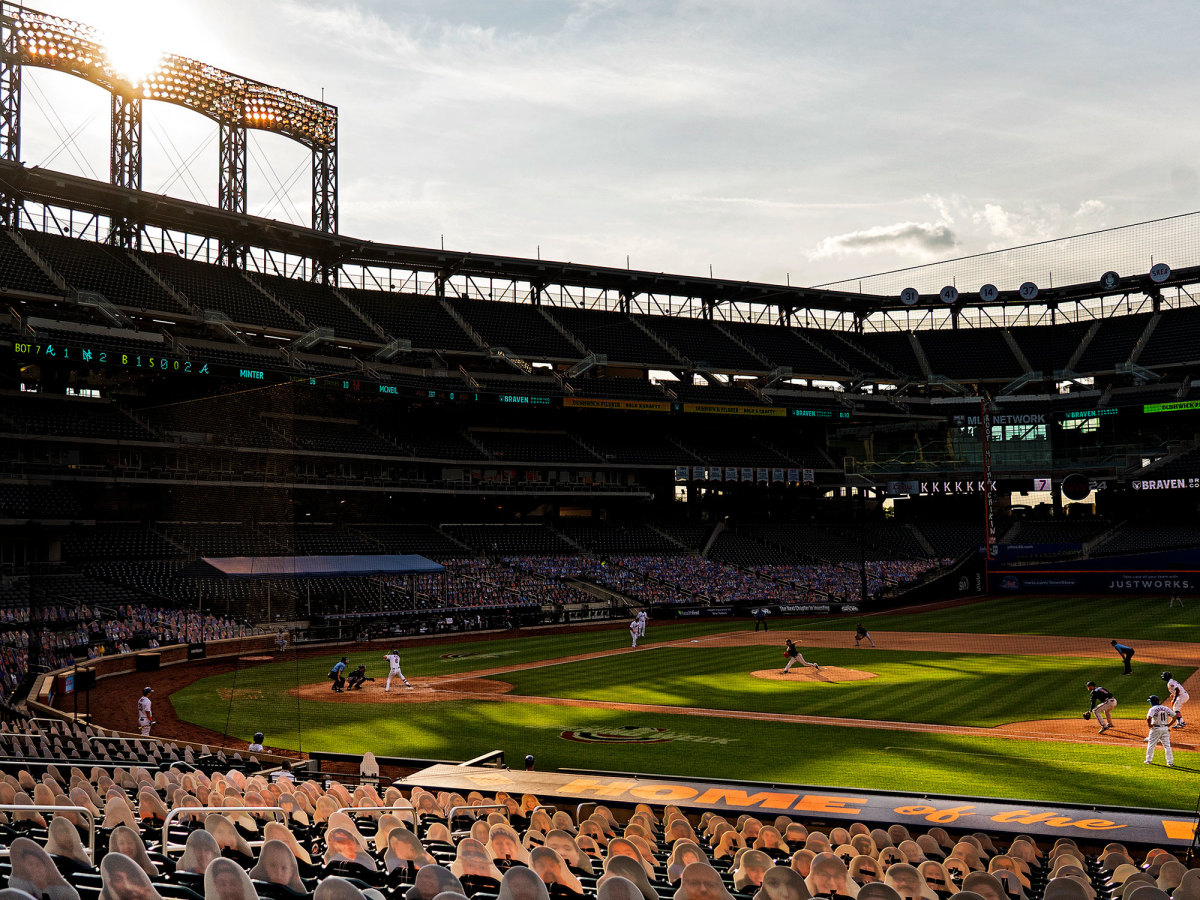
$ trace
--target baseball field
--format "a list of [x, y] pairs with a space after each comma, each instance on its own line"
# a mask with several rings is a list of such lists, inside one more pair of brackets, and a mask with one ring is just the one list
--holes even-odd
[[[167, 697], [177, 719], [229, 736], [234, 747], [263, 730], [268, 747], [462, 760], [500, 748], [513, 763], [532, 752], [540, 769], [571, 767], [672, 775], [1177, 809], [1194, 809], [1200, 778], [1199, 609], [1168, 609], [1164, 599], [998, 598], [964, 605], [864, 617], [877, 646], [854, 647], [855, 619], [777, 620], [756, 634], [753, 621], [702, 621], [668, 624], [652, 621], [637, 649], [630, 648], [627, 628], [533, 632], [453, 642], [430, 638], [399, 649], [410, 688], [396, 681], [384, 692], [386, 645], [346, 650], [351, 666], [365, 662], [370, 680], [358, 691], [333, 693], [326, 675], [343, 651], [242, 661], [237, 669], [190, 682]], [[1176, 767], [1167, 769], [1160, 749], [1152, 766], [1144, 766], [1147, 696], [1166, 696], [1165, 669], [1197, 696], [1195, 721], [1171, 732]], [[1115, 727], [1101, 736], [1094, 721], [1084, 721], [1090, 679], [1116, 694]], [[783, 640], [789, 635], [820, 671], [797, 665], [784, 676]], [[1133, 675], [1124, 675], [1111, 638], [1134, 646]]]

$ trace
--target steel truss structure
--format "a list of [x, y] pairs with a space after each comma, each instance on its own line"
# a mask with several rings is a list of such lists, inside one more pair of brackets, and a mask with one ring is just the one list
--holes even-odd
[[[337, 107], [280, 88], [254, 81], [193, 59], [165, 54], [151, 73], [133, 80], [122, 74], [110, 59], [99, 35], [91, 26], [0, 0], [0, 160], [20, 163], [21, 67], [34, 66], [71, 74], [107, 89], [112, 95], [110, 182], [117, 187], [141, 191], [141, 101], [158, 100], [184, 107], [214, 120], [219, 126], [219, 209], [245, 214], [247, 189], [246, 132], [249, 128], [276, 133], [309, 148], [312, 154], [312, 229], [329, 234], [337, 233]], [[137, 217], [113, 216], [110, 240], [124, 247], [137, 247], [140, 221]], [[16, 222], [21, 198], [5, 186], [0, 186], [0, 221], [10, 227]], [[245, 247], [230, 243], [223, 248], [222, 260], [234, 266], [245, 260]], [[320, 259], [313, 268], [332, 274], [334, 264]]]
[[[199, 261], [218, 262], [222, 241], [235, 241], [247, 248], [247, 269], [302, 279], [318, 278], [316, 261], [333, 262], [337, 285], [398, 293], [532, 304], [539, 284], [541, 304], [638, 314], [703, 318], [709, 309], [714, 320], [789, 325], [841, 331], [937, 330], [951, 323], [936, 295], [904, 307], [898, 298], [858, 294], [828, 289], [718, 279], [429, 248], [386, 245], [344, 235], [332, 235], [288, 223], [241, 214], [177, 198], [132, 192], [80, 176], [28, 168], [0, 159], [0, 192], [22, 197], [27, 207], [19, 221], [25, 227], [104, 241], [112, 218], [137, 215], [144, 245]], [[960, 328], [1046, 324], [1056, 308], [1059, 321], [1092, 321], [1125, 314], [1196, 305], [1200, 266], [1175, 269], [1165, 282], [1153, 286], [1147, 275], [1124, 276], [1111, 288], [1093, 282], [1044, 290], [1034, 302], [1006, 296], [990, 305], [969, 297], [961, 298]]]

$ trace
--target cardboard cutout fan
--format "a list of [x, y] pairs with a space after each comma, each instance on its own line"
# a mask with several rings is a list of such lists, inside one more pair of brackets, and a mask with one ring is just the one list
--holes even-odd
[[239, 834], [231, 821], [221, 814], [211, 813], [206, 816], [203, 829], [213, 835], [222, 851], [233, 851], [247, 858], [253, 858], [253, 854], [247, 841]]
[[90, 868], [93, 864], [82, 844], [78, 830], [68, 819], [56, 817], [50, 822], [45, 850], [52, 856], [71, 860], [82, 865]]
[[630, 840], [623, 838], [614, 838], [609, 844], [607, 850], [609, 861], [614, 857], [627, 857], [639, 863], [648, 878], [653, 879], [654, 875], [654, 867], [644, 857], [641, 850]]
[[646, 900], [634, 883], [622, 877], [613, 875], [609, 877], [597, 886], [597, 900]]
[[204, 877], [204, 900], [258, 900], [257, 894], [246, 871], [231, 859], [219, 858], [212, 861], [206, 869]]
[[416, 869], [436, 864], [436, 860], [423, 846], [417, 836], [402, 825], [398, 825], [390, 831], [384, 860], [387, 871], [391, 872], [397, 868]]
[[139, 832], [126, 826], [119, 826], [112, 831], [109, 837], [108, 846], [109, 852], [118, 852], [131, 859], [152, 878], [159, 877], [158, 867], [150, 860]]
[[529, 868], [521, 866], [509, 869], [505, 874], [501, 882], [499, 894], [499, 900], [549, 900], [549, 896], [546, 886], [536, 873]]
[[117, 852], [109, 852], [100, 863], [102, 887], [98, 900], [162, 900], [161, 895], [155, 890], [146, 873], [135, 861]]
[[739, 859], [738, 867], [734, 874], [734, 885], [736, 890], [743, 892], [760, 887], [767, 871], [773, 867], [773, 861], [767, 854], [760, 850], [748, 849]]
[[418, 871], [413, 886], [405, 893], [405, 900], [434, 900], [443, 893], [465, 894], [463, 886], [457, 877], [448, 869], [436, 863], [424, 866]]
[[538, 847], [530, 852], [530, 866], [538, 877], [547, 885], [559, 885], [575, 894], [582, 895], [584, 892], [582, 884], [574, 874], [570, 872], [564, 859], [554, 850], [547, 847]]
[[680, 885], [673, 896], [674, 900], [732, 900], [732, 896], [728, 891], [716, 870], [710, 865], [703, 863], [693, 863], [685, 868], [681, 876]]
[[510, 826], [506, 824], [497, 824], [490, 827], [487, 848], [493, 859], [498, 861], [519, 862], [526, 866], [530, 864], [529, 852], [523, 847], [516, 831]]
[[176, 865], [176, 871], [179, 872], [203, 875], [209, 863], [221, 855], [221, 849], [217, 841], [210, 832], [202, 830], [195, 830], [188, 835], [184, 847], [184, 851]]
[[820, 852], [813, 858], [809, 874], [804, 880], [812, 896], [829, 896], [835, 894], [856, 897], [860, 887], [850, 878], [847, 866], [841, 859], [831, 852]]
[[906, 863], [898, 862], [889, 866], [884, 875], [884, 883], [892, 888], [903, 898], [907, 900], [915, 900], [920, 897], [926, 900], [937, 900], [936, 894], [916, 868]]
[[295, 892], [303, 894], [308, 892], [301, 880], [295, 855], [287, 844], [278, 840], [267, 840], [261, 848], [257, 863], [249, 872], [250, 878], [256, 880], [284, 886]]
[[12, 841], [10, 848], [11, 873], [9, 879], [9, 886], [38, 897], [44, 896], [52, 900], [79, 900], [79, 894], [65, 881], [47, 852], [35, 842], [27, 838], [19, 837]]
[[687, 840], [680, 840], [675, 843], [667, 862], [667, 876], [670, 883], [678, 882], [686, 866], [698, 862], [708, 864], [708, 859], [702, 848], [695, 842]]
[[597, 881], [597, 885], [604, 883], [608, 877], [621, 877], [633, 883], [647, 900], [658, 900], [658, 895], [643, 867], [639, 861], [626, 856], [609, 856], [604, 863], [604, 873]]
[[760, 888], [754, 896], [754, 900], [808, 900], [810, 895], [803, 878], [796, 872], [788, 867], [774, 866], [766, 872]]
[[463, 838], [458, 845], [455, 859], [451, 865], [450, 870], [460, 881], [466, 878], [490, 878], [499, 883], [502, 877], [500, 872], [492, 861], [491, 855], [485, 846], [472, 838]]
[[368, 854], [355, 833], [345, 828], [333, 827], [327, 830], [325, 838], [326, 850], [323, 859], [326, 864], [336, 861], [353, 863], [370, 871], [376, 871], [376, 864], [374, 859]]

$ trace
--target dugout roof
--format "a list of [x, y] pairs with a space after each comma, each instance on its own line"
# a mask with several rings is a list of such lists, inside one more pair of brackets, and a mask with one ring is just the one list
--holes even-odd
[[181, 574], [192, 576], [222, 576], [242, 579], [308, 577], [352, 577], [378, 575], [436, 574], [445, 571], [443, 566], [422, 556], [410, 555], [345, 555], [200, 558], [185, 568]]

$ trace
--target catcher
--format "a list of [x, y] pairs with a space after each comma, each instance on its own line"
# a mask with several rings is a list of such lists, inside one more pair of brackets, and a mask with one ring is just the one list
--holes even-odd
[[347, 680], [347, 688], [353, 690], [361, 690], [364, 682], [369, 681], [374, 682], [375, 679], [366, 675], [365, 665], [359, 665], [356, 669], [352, 671]]
[[1117, 706], [1117, 701], [1113, 694], [1105, 688], [1099, 687], [1093, 682], [1089, 681], [1086, 686], [1090, 694], [1090, 709], [1082, 715], [1085, 720], [1090, 720], [1094, 713], [1099, 727], [1099, 733], [1102, 734], [1114, 726], [1110, 711]]

